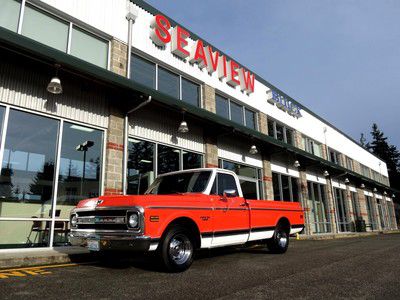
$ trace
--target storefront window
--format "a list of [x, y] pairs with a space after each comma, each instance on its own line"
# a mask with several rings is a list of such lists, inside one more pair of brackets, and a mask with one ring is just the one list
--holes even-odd
[[146, 141], [142, 141], [134, 139], [129, 139], [128, 150], [128, 181], [127, 194], [143, 194], [152, 183], [155, 179], [154, 164], [154, 152], [155, 144]]
[[9, 119], [2, 165], [0, 184], [0, 217], [48, 217], [52, 202], [56, 149], [57, 138], [59, 122], [52, 119], [36, 116], [28, 113], [12, 110], [11, 109]]
[[68, 23], [64, 22], [59, 19], [52, 16], [51, 15], [34, 8], [26, 4], [25, 11], [23, 20], [22, 31], [22, 35], [23, 35], [61, 51], [66, 52], [67, 48], [69, 27]]
[[98, 197], [100, 192], [101, 162], [103, 143], [103, 133], [102, 131], [75, 124], [64, 122], [61, 150], [60, 167], [56, 212], [56, 216], [63, 218], [69, 218], [69, 212], [81, 199]]
[[200, 154], [184, 151], [182, 151], [182, 156], [183, 162], [182, 162], [184, 171], [186, 169], [190, 169], [201, 168], [203, 165], [203, 161], [202, 163], [203, 158], [204, 157]]
[[284, 137], [284, 127], [279, 124], [276, 124], [276, 139], [281, 141], [284, 142], [285, 142]]
[[21, 4], [20, 1], [10, 0], [1, 0], [0, 3], [0, 26], [10, 30], [16, 32], [18, 28], [18, 24], [20, 9]]
[[70, 48], [71, 47], [70, 54], [82, 59], [99, 66], [107, 69], [108, 55], [108, 41], [98, 38], [91, 34], [74, 26], [72, 31]]
[[158, 174], [162, 174], [174, 171], [178, 171], [180, 168], [179, 162], [180, 154], [180, 150], [167, 146], [162, 145], [158, 145], [158, 161], [157, 165], [158, 165], [157, 171], [158, 169]]
[[199, 106], [200, 98], [200, 90], [199, 85], [192, 82], [184, 78], [182, 78], [182, 99], [185, 103], [186, 102], [195, 106]]
[[273, 171], [272, 176], [273, 185], [274, 193], [274, 200], [284, 201], [297, 202], [298, 202], [299, 198], [298, 180], [296, 178], [282, 174], [274, 173]]
[[180, 89], [179, 76], [163, 68], [159, 67], [158, 70], [158, 90], [174, 98], [179, 99], [180, 99]]
[[134, 81], [138, 83], [154, 89], [156, 88], [156, 65], [153, 63], [138, 56], [134, 55], [132, 55], [131, 60], [131, 76], [130, 78]]
[[229, 119], [229, 100], [225, 98], [218, 95], [216, 95], [216, 113], [221, 116], [227, 119]]
[[275, 138], [276, 139], [281, 141], [292, 145], [294, 144], [294, 140], [293, 135], [294, 135], [293, 130], [288, 128], [284, 125], [273, 120], [269, 119], [268, 122], [268, 135]]
[[308, 181], [307, 183], [308, 191], [308, 198], [309, 206], [311, 209], [311, 213], [309, 214], [310, 218], [311, 230], [315, 233], [325, 233], [330, 232], [329, 209], [326, 196], [325, 187], [324, 185]]

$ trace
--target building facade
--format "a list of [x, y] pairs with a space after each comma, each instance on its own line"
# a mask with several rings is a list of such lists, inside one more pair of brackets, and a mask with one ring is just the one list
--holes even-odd
[[[177, 170], [204, 167], [222, 167], [236, 172], [240, 178], [244, 195], [250, 199], [267, 199], [271, 201], [299, 201], [305, 210], [306, 226], [304, 234], [344, 233], [358, 230], [375, 231], [398, 229], [386, 164], [332, 125], [215, 47], [141, 0], [42, 0], [0, 0], [0, 115], [1, 133], [0, 156], [2, 163], [0, 183], [0, 248], [50, 247], [68, 245], [69, 211], [82, 199], [103, 195], [143, 193], [159, 174]], [[188, 132], [178, 128], [183, 121], [188, 125]]]

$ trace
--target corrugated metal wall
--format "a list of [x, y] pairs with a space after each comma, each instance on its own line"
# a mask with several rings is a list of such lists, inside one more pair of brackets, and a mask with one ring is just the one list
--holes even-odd
[[61, 71], [59, 75], [62, 82], [64, 92], [60, 95], [52, 95], [46, 91], [47, 85], [54, 74], [54, 70], [50, 70], [42, 65], [28, 62], [23, 60], [17, 62], [12, 60], [12, 56], [5, 56], [0, 62], [0, 103], [5, 103], [36, 111], [101, 127], [107, 128], [109, 111], [105, 91], [91, 83], [80, 80], [72, 79], [69, 74], [65, 74]]
[[251, 145], [247, 142], [236, 139], [229, 137], [221, 137], [218, 141], [218, 157], [237, 162], [242, 162], [242, 163], [257, 167], [262, 168], [262, 161], [260, 153], [255, 155], [250, 155], [248, 151], [249, 151]]
[[199, 127], [188, 121], [188, 125], [190, 130], [187, 134], [178, 134], [177, 129], [182, 117], [160, 109], [146, 107], [133, 113], [130, 117], [130, 121], [129, 134], [141, 138], [147, 139], [190, 150], [204, 153], [203, 130]]

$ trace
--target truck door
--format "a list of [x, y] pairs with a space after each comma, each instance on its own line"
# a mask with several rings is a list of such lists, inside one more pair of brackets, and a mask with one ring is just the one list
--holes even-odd
[[248, 207], [244, 198], [239, 195], [238, 183], [233, 175], [225, 173], [218, 172], [215, 179], [211, 193], [214, 205], [214, 231], [211, 246], [215, 246], [241, 244], [247, 242], [249, 237], [250, 219]]

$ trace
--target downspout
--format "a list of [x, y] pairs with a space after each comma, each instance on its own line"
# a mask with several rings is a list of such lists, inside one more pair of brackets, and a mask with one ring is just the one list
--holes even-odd
[[127, 191], [127, 172], [128, 152], [128, 140], [129, 132], [128, 134], [129, 124], [129, 115], [135, 111], [143, 107], [151, 102], [152, 98], [150, 95], [147, 100], [139, 104], [135, 107], [127, 112], [126, 112], [124, 120], [124, 142], [123, 163], [123, 176], [122, 180], [123, 184], [123, 194], [126, 195]]
[[[132, 39], [132, 27], [134, 22], [138, 15], [138, 11], [135, 8], [133, 4], [128, 0], [127, 3], [127, 8], [128, 14], [127, 12], [126, 18], [128, 21], [128, 35], [127, 39], [128, 43], [127, 56], [127, 72], [126, 77], [130, 79], [131, 61]], [[123, 164], [122, 185], [123, 195], [126, 195], [127, 187], [127, 162], [128, 140], [128, 129], [129, 123], [128, 116], [129, 112], [125, 115], [124, 124], [124, 143], [123, 160]]]

